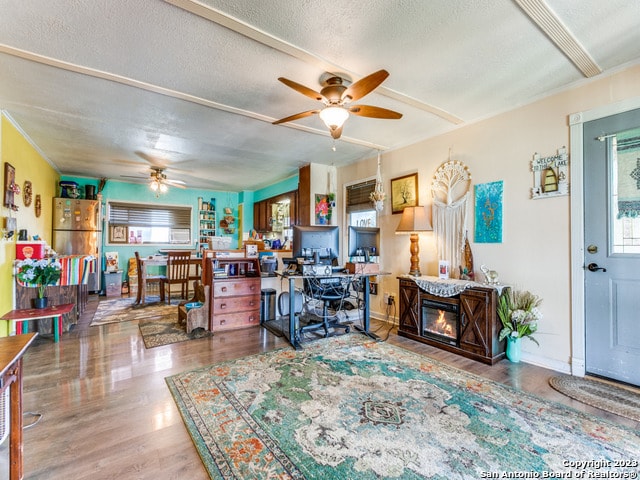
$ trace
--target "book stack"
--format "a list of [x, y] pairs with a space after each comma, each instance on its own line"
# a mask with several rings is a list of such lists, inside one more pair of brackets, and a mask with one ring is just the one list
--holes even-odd
[[228, 276], [226, 269], [223, 267], [216, 267], [218, 268], [214, 268], [213, 273], [214, 278], [227, 278]]

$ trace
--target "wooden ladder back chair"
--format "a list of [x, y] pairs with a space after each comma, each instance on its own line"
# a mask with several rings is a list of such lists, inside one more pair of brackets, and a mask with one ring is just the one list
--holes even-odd
[[135, 252], [138, 282], [138, 285], [135, 304], [145, 303], [146, 299], [146, 284], [150, 283], [154, 283], [158, 284], [161, 302], [165, 302], [165, 285], [166, 277], [163, 275], [147, 275], [138, 251]]
[[189, 272], [191, 253], [190, 251], [169, 251], [167, 254], [167, 262], [166, 277], [167, 279], [165, 283], [168, 294], [168, 303], [171, 303], [171, 289], [172, 285], [180, 285], [180, 289], [181, 299], [185, 299], [187, 296], [189, 276]]

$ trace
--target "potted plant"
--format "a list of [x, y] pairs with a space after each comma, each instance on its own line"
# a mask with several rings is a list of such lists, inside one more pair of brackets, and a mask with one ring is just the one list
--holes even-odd
[[37, 288], [37, 297], [34, 302], [34, 308], [45, 308], [47, 305], [47, 300], [45, 296], [46, 286], [54, 284], [60, 279], [62, 266], [58, 260], [42, 259], [40, 260], [26, 259], [17, 264], [18, 268], [17, 279], [24, 284], [35, 284]]
[[506, 355], [508, 359], [514, 362], [519, 362], [520, 358], [520, 342], [522, 338], [526, 337], [538, 345], [538, 341], [531, 335], [537, 331], [538, 321], [542, 318], [542, 314], [538, 308], [542, 302], [542, 299], [528, 291], [524, 291], [514, 290], [507, 288], [502, 293], [499, 298], [497, 312], [502, 324], [502, 328], [499, 334], [499, 340], [507, 339]]
[[386, 196], [385, 192], [376, 188], [377, 189], [370, 193], [369, 198], [374, 204], [376, 210], [380, 212], [383, 208], [383, 203]]

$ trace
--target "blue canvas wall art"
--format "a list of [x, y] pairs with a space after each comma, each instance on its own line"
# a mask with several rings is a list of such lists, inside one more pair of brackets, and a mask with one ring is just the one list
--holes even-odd
[[503, 219], [503, 181], [475, 185], [475, 243], [502, 243]]

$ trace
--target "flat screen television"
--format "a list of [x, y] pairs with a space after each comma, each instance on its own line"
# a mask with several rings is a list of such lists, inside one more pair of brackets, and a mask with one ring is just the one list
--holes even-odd
[[377, 227], [366, 227], [350, 226], [348, 234], [348, 253], [349, 257], [365, 257], [365, 261], [369, 261], [370, 256], [380, 256], [380, 229]]
[[337, 260], [339, 256], [339, 226], [306, 226], [294, 225], [293, 230], [293, 258], [302, 258], [308, 261], [318, 260], [320, 264], [329, 265], [333, 265]]

